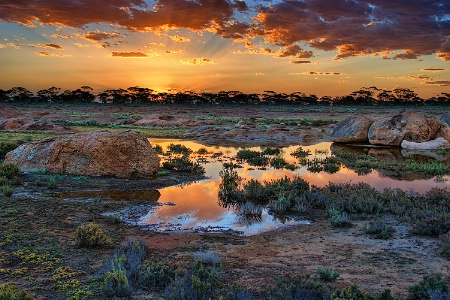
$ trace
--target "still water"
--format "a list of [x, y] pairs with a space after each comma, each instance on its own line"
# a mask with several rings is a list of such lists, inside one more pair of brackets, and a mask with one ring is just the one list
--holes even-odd
[[[161, 232], [172, 231], [220, 232], [227, 231], [234, 232], [245, 235], [252, 235], [288, 226], [308, 224], [308, 220], [304, 219], [284, 217], [280, 218], [264, 209], [259, 219], [248, 219], [239, 214], [238, 209], [233, 207], [226, 208], [219, 205], [218, 198], [219, 187], [221, 180], [219, 173], [224, 162], [230, 162], [240, 149], [235, 147], [207, 146], [196, 142], [164, 139], [151, 139], [152, 146], [159, 145], [166, 151], [168, 144], [181, 144], [191, 149], [195, 152], [202, 148], [206, 148], [210, 154], [205, 157], [190, 156], [194, 159], [205, 158], [206, 162], [202, 163], [206, 172], [207, 179], [188, 184], [170, 187], [159, 190], [158, 206], [152, 206], [136, 223], [152, 230]], [[450, 176], [444, 176], [437, 180], [433, 178], [426, 179], [421, 176], [405, 176], [401, 174], [382, 174], [375, 170], [366, 175], [359, 175], [353, 170], [343, 167], [338, 172], [331, 174], [325, 172], [313, 173], [307, 170], [307, 166], [301, 166], [294, 171], [282, 169], [269, 168], [262, 170], [244, 163], [241, 168], [237, 169], [238, 175], [246, 180], [254, 179], [261, 180], [269, 180], [278, 178], [299, 176], [305, 180], [311, 185], [324, 186], [331, 182], [340, 183], [353, 182], [351, 183], [365, 182], [380, 190], [388, 187], [414, 191], [423, 193], [434, 187], [450, 187]], [[306, 150], [310, 150], [312, 154], [310, 158], [316, 157], [322, 159], [330, 155], [332, 143], [324, 142], [313, 145], [301, 147]], [[299, 145], [283, 148], [282, 155], [287, 162], [298, 164], [298, 160], [290, 155]], [[384, 157], [388, 160], [402, 156], [399, 149], [388, 150], [384, 152], [377, 151], [380, 157]], [[211, 153], [223, 153], [218, 159], [211, 159]], [[261, 151], [260, 147], [246, 149]], [[367, 149], [355, 149], [351, 151], [367, 151]]]

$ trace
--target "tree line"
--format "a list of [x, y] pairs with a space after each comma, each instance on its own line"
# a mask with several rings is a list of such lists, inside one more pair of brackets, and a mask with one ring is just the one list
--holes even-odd
[[412, 90], [405, 88], [398, 88], [391, 90], [378, 89], [377, 87], [364, 87], [345, 96], [332, 97], [328, 96], [319, 97], [313, 94], [307, 95], [301, 92], [289, 93], [277, 93], [273, 91], [265, 91], [261, 94], [255, 93], [248, 94], [237, 91], [221, 91], [217, 93], [199, 92], [188, 91], [172, 93], [168, 92], [157, 92], [148, 88], [134, 87], [106, 90], [95, 95], [92, 88], [88, 86], [83, 86], [73, 91], [67, 90], [61, 91], [61, 88], [53, 87], [37, 91], [35, 94], [23, 87], [14, 87], [8, 90], [0, 89], [0, 103], [93, 103], [134, 104], [150, 104], [154, 103], [167, 104], [220, 104], [224, 105], [231, 104], [314, 104], [331, 106], [332, 105], [387, 105], [391, 104], [428, 105], [450, 104], [450, 93], [441, 93], [437, 96], [426, 99], [421, 98]]

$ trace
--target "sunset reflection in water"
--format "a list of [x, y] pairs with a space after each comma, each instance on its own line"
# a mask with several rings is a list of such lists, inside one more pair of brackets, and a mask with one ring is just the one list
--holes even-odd
[[[231, 157], [234, 157], [241, 148], [210, 146], [206, 146], [196, 142], [175, 140], [163, 140], [151, 139], [152, 146], [159, 145], [166, 151], [168, 144], [182, 144], [195, 152], [201, 148], [205, 148], [212, 153], [223, 152], [222, 161], [218, 161], [210, 159], [203, 165], [206, 172], [207, 179], [184, 185], [170, 187], [159, 190], [161, 196], [158, 202], [164, 205], [157, 207], [141, 219], [141, 224], [150, 224], [157, 225], [159, 231], [176, 230], [201, 230], [210, 231], [231, 230], [238, 231], [246, 235], [250, 235], [279, 228], [288, 225], [307, 224], [306, 220], [297, 220], [287, 219], [281, 220], [264, 210], [260, 219], [256, 220], [247, 220], [237, 215], [236, 207], [225, 208], [220, 206], [218, 200], [218, 193], [221, 180], [219, 174], [223, 162], [229, 162]], [[244, 163], [242, 168], [237, 169], [238, 174], [245, 180], [255, 179], [265, 181], [278, 178], [299, 176], [305, 180], [311, 185], [322, 187], [330, 182], [341, 183], [353, 182], [351, 183], [365, 182], [379, 190], [386, 188], [400, 188], [404, 190], [413, 190], [420, 193], [424, 193], [434, 186], [443, 187], [448, 187], [450, 178], [446, 175], [443, 182], [437, 182], [433, 179], [400, 180], [388, 177], [375, 170], [366, 175], [359, 175], [354, 171], [344, 167], [334, 174], [324, 172], [314, 173], [308, 171], [306, 166], [301, 166], [294, 171], [270, 168], [261, 170]], [[331, 155], [331, 143], [323, 142], [309, 146], [301, 146], [306, 150], [311, 150], [312, 157], [323, 158]], [[299, 145], [284, 148], [283, 157], [289, 162], [298, 164], [298, 160], [290, 155]], [[260, 151], [260, 147], [247, 148]], [[322, 150], [321, 154], [314, 154], [316, 150]]]

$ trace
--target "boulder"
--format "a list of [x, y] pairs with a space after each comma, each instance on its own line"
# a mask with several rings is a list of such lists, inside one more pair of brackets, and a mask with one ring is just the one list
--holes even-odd
[[450, 149], [450, 142], [443, 138], [437, 138], [437, 139], [424, 142], [420, 142], [418, 143], [414, 142], [410, 142], [406, 140], [402, 140], [401, 147], [405, 149], [424, 150], [431, 150], [446, 149]]
[[429, 141], [433, 139], [438, 131], [442, 126], [442, 122], [433, 116], [427, 116], [420, 113], [410, 112], [406, 112], [383, 118], [374, 122], [370, 127], [368, 132], [368, 136], [370, 144], [383, 145], [400, 146], [403, 140], [419, 143]]
[[440, 122], [441, 120], [444, 124], [445, 123], [450, 126], [450, 114], [445, 114], [440, 117]]
[[447, 123], [441, 122], [443, 123], [441, 127], [438, 131], [435, 136], [435, 138], [439, 138], [440, 137], [445, 139], [450, 142], [450, 125], [447, 124]]
[[101, 130], [88, 133], [74, 134], [58, 137], [49, 138], [23, 145], [6, 154], [5, 162], [17, 163], [22, 171], [31, 171], [44, 168], [51, 172], [59, 172], [65, 174], [95, 176], [110, 176], [122, 178], [151, 178], [157, 171], [161, 161], [147, 139], [135, 131], [127, 131], [116, 133]]
[[331, 137], [332, 142], [363, 142], [368, 141], [368, 132], [370, 127], [374, 121], [372, 118], [365, 116], [355, 116], [346, 119], [338, 124], [333, 130]]

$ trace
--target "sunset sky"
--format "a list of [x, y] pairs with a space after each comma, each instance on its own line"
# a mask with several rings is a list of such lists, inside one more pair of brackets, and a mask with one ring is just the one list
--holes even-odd
[[203, 91], [212, 92], [236, 90], [247, 93], [260, 93], [266, 90], [288, 93], [300, 91], [309, 94], [338, 96], [347, 94], [367, 85], [385, 89], [410, 88], [425, 98], [450, 91], [450, 0], [305, 0], [301, 1], [281, 0], [159, 0], [155, 1], [139, 0], [0, 0], [0, 90], [22, 85], [34, 92], [53, 86], [71, 90], [87, 85], [93, 87], [95, 92], [133, 86], [147, 87], [159, 91]]

